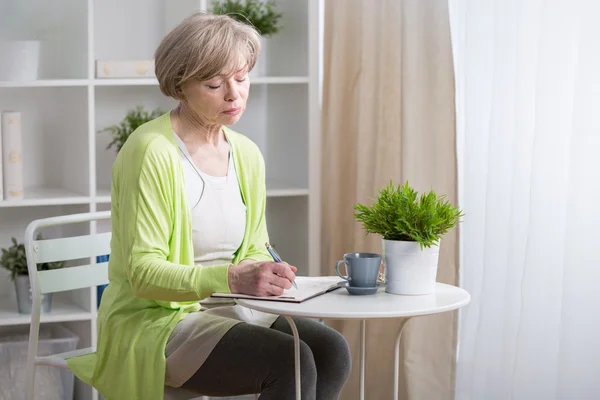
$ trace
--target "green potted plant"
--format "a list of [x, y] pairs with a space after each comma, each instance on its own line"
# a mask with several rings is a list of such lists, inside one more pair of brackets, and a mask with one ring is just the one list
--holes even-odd
[[[25, 314], [30, 314], [32, 309], [31, 287], [29, 278], [25, 248], [24, 244], [19, 244], [14, 237], [11, 239], [12, 245], [7, 248], [1, 249], [0, 265], [9, 271], [15, 286], [17, 296], [18, 312]], [[58, 262], [50, 262], [37, 264], [37, 270], [40, 271], [56, 269], [64, 267], [64, 261]], [[42, 312], [47, 313], [51, 311], [52, 299], [52, 294], [44, 294], [42, 297]], [[42, 240], [42, 235], [38, 233], [37, 240]]]
[[443, 195], [436, 194], [433, 190], [420, 195], [406, 182], [402, 185], [395, 186], [391, 183], [382, 189], [372, 205], [368, 206], [359, 203], [354, 207], [356, 220], [362, 223], [367, 234], [374, 233], [382, 237], [383, 256], [385, 270], [386, 292], [396, 294], [429, 294], [434, 291], [436, 279], [441, 238], [452, 228], [458, 224], [463, 215], [462, 211], [448, 202]]
[[[218, 15], [227, 15], [243, 23], [253, 26], [260, 34], [265, 39], [269, 38], [281, 31], [283, 27], [280, 23], [283, 13], [277, 12], [275, 2], [272, 0], [265, 1], [257, 0], [213, 0], [212, 5], [212, 13]], [[265, 65], [262, 61], [268, 45], [267, 40], [263, 40], [261, 53], [264, 54], [256, 60], [257, 62], [252, 71], [252, 75], [258, 76], [266, 74]]]
[[145, 123], [150, 121], [165, 113], [159, 107], [151, 111], [146, 111], [143, 107], [138, 105], [135, 109], [129, 110], [122, 121], [118, 124], [107, 127], [98, 131], [98, 133], [110, 132], [112, 135], [112, 140], [106, 147], [107, 150], [113, 147], [117, 148], [116, 149], [117, 154], [132, 132]]

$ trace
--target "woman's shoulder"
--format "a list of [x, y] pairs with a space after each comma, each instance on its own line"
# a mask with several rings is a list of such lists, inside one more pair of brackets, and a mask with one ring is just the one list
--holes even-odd
[[239, 152], [240, 157], [249, 160], [253, 160], [260, 161], [263, 159], [261, 151], [257, 144], [250, 138], [227, 127], [224, 127], [227, 137], [227, 138], [234, 150]]
[[177, 146], [173, 134], [165, 120], [169, 114], [165, 114], [138, 127], [129, 137], [121, 149], [120, 153], [123, 152], [124, 157], [137, 159], [141, 160], [158, 157], [165, 157], [169, 158], [177, 154]]

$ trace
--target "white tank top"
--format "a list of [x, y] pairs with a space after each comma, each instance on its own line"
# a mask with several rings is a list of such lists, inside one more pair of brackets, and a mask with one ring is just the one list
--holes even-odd
[[208, 175], [202, 171], [194, 164], [186, 147], [182, 140], [174, 133], [179, 145], [181, 159], [185, 178], [186, 194], [192, 217], [192, 235], [195, 263], [207, 266], [230, 263], [243, 240], [246, 221], [246, 207], [243, 202], [233, 161], [233, 155], [230, 149], [227, 175], [222, 177]]
[[[227, 177], [213, 177], [204, 173], [194, 165], [184, 144], [175, 133], [179, 146], [185, 177], [186, 193], [192, 216], [194, 258], [196, 263], [206, 266], [231, 262], [235, 253], [243, 239], [246, 220], [245, 207], [242, 199], [234, 166], [232, 152], [230, 152]], [[236, 324], [242, 321], [267, 328], [277, 319], [277, 315], [254, 311], [236, 304], [232, 299], [213, 299], [209, 297], [201, 301], [202, 311], [188, 314], [178, 325], [171, 335], [165, 350], [166, 360], [166, 383], [175, 386], [180, 386], [190, 378], [201, 366], [222, 337]], [[204, 179], [205, 185], [200, 177]]]

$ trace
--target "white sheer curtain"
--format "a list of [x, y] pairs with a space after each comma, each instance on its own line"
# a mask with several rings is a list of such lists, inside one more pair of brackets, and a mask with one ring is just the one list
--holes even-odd
[[600, 175], [600, 1], [542, 0], [449, 0], [456, 82], [459, 177], [459, 201], [466, 214], [461, 229], [461, 285], [472, 294], [473, 302], [461, 312], [459, 334], [456, 399], [588, 400], [600, 398]]

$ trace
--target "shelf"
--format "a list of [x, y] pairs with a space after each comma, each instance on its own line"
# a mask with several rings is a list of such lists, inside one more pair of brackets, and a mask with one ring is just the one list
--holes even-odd
[[98, 188], [97, 190], [96, 197], [95, 199], [96, 203], [111, 203], [110, 188]]
[[288, 184], [281, 183], [276, 181], [270, 181], [268, 180], [266, 185], [267, 187], [267, 197], [284, 197], [307, 196], [309, 192], [308, 188], [296, 187], [291, 186]]
[[16, 81], [0, 81], [0, 88], [24, 88], [47, 87], [75, 87], [86, 86], [91, 82], [86, 79], [62, 79], [60, 80], [45, 80], [23, 81], [22, 82]]
[[[156, 78], [123, 78], [121, 79], [95, 79], [92, 81], [94, 86], [157, 86], [158, 82]], [[308, 83], [309, 81], [308, 77], [300, 76], [293, 76], [289, 77], [250, 77], [251, 84], [301, 84]]]
[[[309, 192], [308, 188], [296, 187], [291, 187], [285, 184], [277, 182], [267, 182], [267, 197], [286, 197], [307, 196]], [[97, 195], [95, 199], [96, 203], [100, 204], [105, 203], [103, 204], [110, 203], [111, 199], [110, 194], [110, 189], [102, 188], [97, 189]]]
[[[66, 79], [52, 80], [16, 81], [0, 81], [0, 88], [25, 88], [48, 87], [78, 87], [91, 85], [98, 86], [158, 86], [158, 81], [154, 78], [125, 78], [121, 79]], [[309, 82], [308, 77], [300, 76], [292, 76], [290, 77], [251, 77], [251, 84], [304, 84]]]
[[282, 76], [283, 77], [271, 76], [267, 76], [263, 77], [250, 77], [251, 84], [297, 84], [308, 83], [309, 81], [308, 77], [300, 76], [292, 76], [288, 77]]
[[267, 189], [267, 197], [288, 197], [307, 196], [309, 193], [308, 189], [302, 188], [282, 188], [278, 189]]
[[92, 81], [95, 86], [157, 86], [158, 82], [156, 78], [121, 78], [119, 79], [95, 79]]
[[[89, 195], [89, 144], [87, 87], [40, 87], [6, 88], [0, 90], [0, 110], [12, 110], [21, 112], [22, 116], [21, 134], [22, 144], [22, 178], [25, 188], [34, 188], [29, 191], [25, 190], [26, 200], [8, 203], [1, 203], [0, 207], [57, 204], [74, 204], [87, 202]], [[68, 191], [57, 191], [37, 188], [62, 188]], [[70, 118], [64, 117], [67, 109]], [[80, 196], [87, 196], [83, 200]]]
[[90, 197], [71, 191], [65, 189], [57, 188], [30, 187], [24, 189], [25, 197], [23, 200], [6, 200], [0, 201], [0, 208], [54, 205], [86, 204], [90, 202]]
[[[2, 1], [0, 14], [1, 40], [34, 40], [39, 42], [39, 51], [17, 55], [16, 64], [26, 70], [25, 64], [36, 62], [36, 71], [31, 76], [44, 80], [67, 80], [83, 79], [87, 78], [88, 56], [88, 17], [88, 1], [59, 0], [50, 2], [46, 1], [35, 2], [29, 1]], [[17, 87], [33, 85], [40, 87], [39, 83], [28, 83], [20, 82]], [[6, 54], [2, 54], [2, 63], [6, 63]], [[1, 79], [10, 79], [6, 74]]]
[[[47, 314], [41, 314], [41, 323], [92, 320], [92, 313], [86, 310], [74, 303], [60, 298], [55, 295], [53, 299], [51, 312]], [[13, 295], [0, 298], [0, 326], [19, 325], [23, 325], [30, 324], [31, 316], [26, 314], [20, 314], [17, 310], [16, 300]]]

